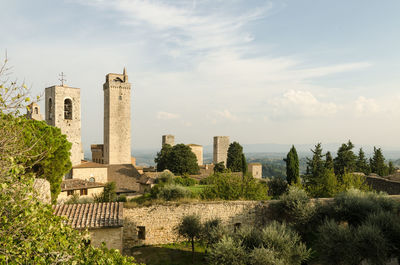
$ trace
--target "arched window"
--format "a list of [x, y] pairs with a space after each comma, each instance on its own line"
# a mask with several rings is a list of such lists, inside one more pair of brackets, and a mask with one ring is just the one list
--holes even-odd
[[72, 120], [72, 100], [67, 98], [67, 99], [64, 100], [64, 119], [71, 120]]
[[38, 112], [38, 107], [35, 107], [34, 109], [34, 113], [36, 114], [40, 114]]
[[52, 118], [52, 100], [53, 99], [49, 98], [48, 105], [48, 115], [50, 121]]

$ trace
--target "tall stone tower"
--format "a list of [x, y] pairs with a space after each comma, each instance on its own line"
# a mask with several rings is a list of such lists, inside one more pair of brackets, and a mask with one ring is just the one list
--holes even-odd
[[72, 143], [70, 159], [71, 157], [72, 166], [79, 165], [84, 157], [82, 148], [81, 135], [81, 120], [80, 97], [80, 89], [69, 87], [65, 85], [60, 86], [53, 86], [45, 88], [45, 119], [48, 124], [60, 128], [62, 133], [66, 135], [68, 141]]
[[130, 103], [131, 99], [130, 95], [131, 91], [131, 85], [128, 81], [128, 76], [124, 67], [123, 74], [118, 74], [110, 73], [106, 75], [106, 81], [103, 86], [104, 94], [104, 164], [131, 164], [131, 126]]
[[216, 164], [220, 162], [224, 162], [225, 168], [227, 164], [227, 153], [229, 146], [230, 141], [229, 140], [229, 136], [216, 136], [214, 137], [213, 154], [213, 163]]
[[175, 141], [174, 143], [175, 138], [174, 140], [174, 135], [163, 135], [162, 138], [162, 146], [164, 146], [164, 144], [168, 144], [172, 146], [174, 146]]

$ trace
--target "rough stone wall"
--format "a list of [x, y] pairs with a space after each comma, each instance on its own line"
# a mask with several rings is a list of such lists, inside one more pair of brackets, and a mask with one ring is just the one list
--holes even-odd
[[174, 146], [175, 142], [174, 139], [174, 135], [163, 135], [162, 138], [162, 147], [165, 144], [170, 144], [168, 145]]
[[[88, 195], [82, 195], [81, 197], [80, 192], [80, 190], [75, 190], [74, 193], [80, 195], [79, 198], [93, 198], [94, 195], [98, 195], [104, 191], [104, 187], [98, 187], [96, 188], [92, 188], [88, 189]], [[63, 203], [70, 199], [73, 196], [71, 195], [67, 196], [67, 191], [60, 192], [57, 199], [57, 203]]]
[[[66, 135], [68, 141], [72, 143], [71, 152], [71, 161], [73, 166], [80, 164], [84, 157], [81, 140], [81, 120], [80, 97], [80, 89], [66, 86], [53, 86], [45, 89], [45, 111], [46, 109], [45, 117], [47, 124], [60, 128], [62, 133]], [[72, 103], [72, 120], [64, 119], [64, 99], [71, 99]]]
[[103, 86], [104, 94], [104, 164], [131, 164], [131, 116], [130, 112], [131, 100], [131, 85], [128, 81], [128, 75], [112, 74], [108, 74], [106, 77], [106, 81]]
[[203, 165], [203, 146], [199, 145], [191, 144], [187, 145], [191, 148], [192, 152], [196, 155], [197, 161], [199, 166]]
[[39, 200], [45, 203], [51, 203], [51, 197], [50, 182], [45, 179], [36, 178], [34, 181], [33, 187], [37, 193]]
[[213, 163], [216, 164], [220, 162], [224, 162], [225, 166], [227, 165], [227, 153], [229, 146], [229, 136], [216, 136], [214, 137], [213, 152]]
[[112, 249], [117, 249], [122, 253], [123, 248], [122, 241], [122, 233], [123, 229], [122, 227], [119, 227], [115, 228], [106, 228], [90, 229], [89, 232], [90, 236], [91, 244], [96, 247], [100, 247], [103, 241], [105, 243], [107, 248]]
[[[259, 212], [263, 206], [263, 203], [256, 201], [228, 201], [224, 202], [203, 202], [187, 204], [156, 205], [152, 206], [131, 208], [124, 208], [124, 227], [123, 238], [124, 254], [130, 254], [131, 247], [145, 244], [149, 245], [171, 243], [183, 239], [178, 237], [175, 228], [184, 216], [192, 214], [196, 214], [200, 215], [203, 221], [216, 218], [220, 218], [223, 223], [229, 226], [233, 229], [235, 224], [248, 225], [256, 225], [259, 219], [257, 217]], [[138, 239], [138, 232], [139, 226], [145, 227], [145, 240]]]
[[102, 167], [88, 168], [73, 168], [72, 170], [72, 174], [74, 179], [80, 179], [88, 181], [93, 177], [95, 180], [95, 182], [104, 183], [108, 182], [108, 170], [106, 166]]
[[97, 144], [95, 145], [91, 145], [92, 161], [98, 163], [104, 164], [104, 153], [103, 155], [104, 145], [102, 144]]
[[382, 191], [387, 193], [390, 195], [396, 195], [400, 194], [400, 182], [388, 180], [384, 178], [372, 176], [367, 176], [366, 179], [367, 184], [371, 186], [374, 190], [378, 191]]

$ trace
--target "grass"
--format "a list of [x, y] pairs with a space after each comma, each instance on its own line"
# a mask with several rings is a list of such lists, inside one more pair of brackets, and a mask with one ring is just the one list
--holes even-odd
[[196, 186], [192, 186], [186, 187], [187, 189], [196, 194], [200, 194], [208, 185], [194, 185]]
[[195, 246], [195, 252], [194, 263], [192, 263], [192, 258], [191, 247], [190, 242], [182, 242], [180, 243], [175, 243], [163, 245], [151, 246], [146, 246], [134, 248], [132, 252], [137, 262], [141, 262], [147, 265], [182, 265], [191, 264], [198, 265], [207, 264], [204, 253], [205, 249], [203, 245], [196, 243]]

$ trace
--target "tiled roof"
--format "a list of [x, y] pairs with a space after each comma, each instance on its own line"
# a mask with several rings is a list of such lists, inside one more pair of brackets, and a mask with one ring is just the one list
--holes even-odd
[[80, 179], [65, 179], [61, 184], [61, 191], [73, 190], [82, 189], [88, 189], [93, 188], [104, 187], [105, 185], [101, 183], [97, 182], [92, 182]]
[[119, 227], [123, 226], [123, 202], [111, 202], [109, 203], [99, 203], [77, 204], [69, 204], [57, 205], [53, 206], [54, 214], [58, 216], [64, 216], [69, 220], [68, 224], [77, 229], [92, 228]]
[[72, 168], [106, 168], [107, 166], [106, 164], [102, 164], [90, 161], [87, 161], [83, 162], [82, 160], [81, 164], [75, 166]]

